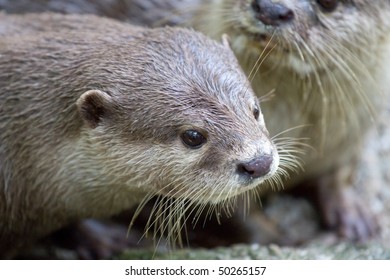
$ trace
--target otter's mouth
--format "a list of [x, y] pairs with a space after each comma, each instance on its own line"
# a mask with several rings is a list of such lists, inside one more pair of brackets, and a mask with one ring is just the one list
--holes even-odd
[[272, 38], [273, 37], [268, 34], [260, 33], [255, 34], [257, 33], [253, 34], [252, 33], [252, 37], [251, 35], [252, 40], [260, 43], [268, 44]]
[[274, 47], [276, 46], [276, 42], [275, 38], [271, 34], [265, 33], [256, 33], [250, 32], [246, 30], [243, 30], [252, 43], [256, 44], [263, 47]]
[[265, 50], [273, 50], [277, 49], [278, 51], [289, 52], [288, 48], [284, 47], [284, 44], [280, 43], [284, 40], [281, 40], [280, 36], [276, 36], [278, 35], [274, 33], [258, 32], [259, 33], [248, 31], [247, 29], [243, 28], [242, 28], [240, 32], [245, 34], [248, 39], [248, 43], [254, 47]]
[[249, 180], [245, 182], [241, 182], [241, 184], [233, 191], [222, 191], [216, 194], [208, 195], [210, 196], [205, 197], [209, 203], [213, 204], [220, 203], [227, 200], [232, 199], [233, 199], [238, 196], [243, 195], [246, 193], [249, 193], [257, 188], [259, 188], [263, 185], [266, 180], [264, 179], [260, 179], [262, 180], [255, 179], [257, 180]]

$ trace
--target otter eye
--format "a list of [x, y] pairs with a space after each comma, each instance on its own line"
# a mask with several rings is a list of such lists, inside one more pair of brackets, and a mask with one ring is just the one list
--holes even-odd
[[207, 140], [199, 131], [195, 130], [187, 130], [183, 132], [181, 136], [182, 141], [189, 147], [193, 149], [197, 149], [201, 147], [202, 145], [206, 143]]
[[325, 12], [330, 12], [334, 11], [337, 7], [339, 2], [339, 0], [317, 0], [317, 2], [320, 6]]
[[253, 110], [253, 114], [256, 120], [258, 120], [260, 112], [258, 107], [257, 104]]

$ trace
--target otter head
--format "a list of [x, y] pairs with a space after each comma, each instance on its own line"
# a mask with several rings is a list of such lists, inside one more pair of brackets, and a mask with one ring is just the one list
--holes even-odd
[[387, 33], [390, 26], [390, 2], [386, 0], [373, 1], [369, 0], [241, 0], [239, 1], [229, 1], [234, 23], [231, 37], [236, 39], [236, 43], [231, 44], [240, 55], [254, 54], [258, 56], [272, 50], [265, 63], [272, 67], [286, 67], [303, 76], [314, 71], [327, 70], [343, 67], [345, 71], [349, 71], [348, 67], [361, 67], [364, 63], [357, 66], [356, 57], [369, 56], [370, 52]]
[[137, 46], [131, 45], [113, 47], [110, 56], [111, 60], [119, 63], [109, 65], [100, 62], [104, 75], [92, 83], [98, 88], [92, 88], [81, 95], [77, 102], [79, 114], [84, 123], [82, 130], [82, 137], [89, 148], [90, 164], [97, 164], [102, 173], [110, 175], [111, 185], [136, 189], [155, 194], [204, 202], [218, 202], [253, 188], [276, 173], [279, 161], [278, 153], [267, 132], [258, 101], [231, 50], [225, 45], [218, 44], [197, 33], [180, 29], [165, 28], [150, 31], [148, 43], [137, 42]]

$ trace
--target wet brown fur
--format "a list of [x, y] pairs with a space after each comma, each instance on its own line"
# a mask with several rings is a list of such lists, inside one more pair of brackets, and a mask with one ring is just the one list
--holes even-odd
[[389, 56], [390, 4], [388, 0], [340, 0], [335, 11], [325, 12], [315, 0], [285, 0], [271, 1], [281, 3], [293, 11], [295, 18], [291, 23], [276, 27], [266, 26], [256, 19], [251, 4], [253, 0], [178, 0], [118, 0], [108, 1], [70, 0], [65, 2], [58, 0], [24, 1], [0, 0], [0, 8], [13, 12], [40, 11], [50, 9], [65, 13], [94, 13], [127, 20], [151, 26], [170, 25], [191, 26], [218, 40], [225, 33], [231, 38], [231, 45], [246, 73], [250, 75], [257, 96], [268, 96], [273, 93], [263, 110], [272, 136], [287, 130], [283, 137], [299, 139], [310, 139], [302, 159], [305, 171], [297, 174], [290, 173], [289, 180], [284, 181], [284, 186], [295, 186], [301, 183], [318, 186], [318, 197], [326, 225], [339, 229], [341, 234], [350, 238], [364, 239], [372, 234], [373, 224], [369, 221], [374, 220], [363, 202], [355, 198], [349, 187], [354, 185], [354, 174], [367, 131], [375, 126], [376, 114], [385, 107], [389, 84]]
[[[294, 12], [295, 18], [291, 23], [280, 26], [266, 26], [255, 18], [251, 6], [252, 0], [227, 0], [223, 1], [203, 0], [186, 0], [180, 1], [166, 0], [156, 1], [124, 0], [115, 3], [125, 3], [127, 19], [150, 26], [169, 25], [181, 25], [193, 27], [216, 39], [226, 33], [231, 39], [231, 44], [240, 62], [247, 74], [251, 74], [252, 83], [258, 96], [264, 96], [275, 91], [263, 110], [272, 135], [286, 131], [282, 136], [304, 139], [310, 138], [307, 149], [303, 158], [305, 172], [290, 175], [290, 179], [284, 182], [284, 186], [294, 186], [301, 183], [307, 183], [319, 186], [319, 197], [325, 222], [328, 226], [338, 228], [342, 235], [352, 238], [364, 239], [372, 234], [375, 226], [369, 222], [373, 220], [367, 208], [347, 189], [354, 184], [354, 171], [359, 159], [366, 132], [375, 126], [376, 114], [383, 109], [388, 92], [390, 78], [389, 59], [390, 2], [386, 0], [362, 0], [340, 1], [335, 11], [327, 12], [320, 7], [316, 1], [302, 0], [286, 0], [272, 1], [283, 4]], [[101, 5], [99, 1], [87, 8], [81, 4], [89, 1], [76, 0], [79, 13], [89, 12], [92, 8]], [[33, 8], [34, 4], [13, 10], [19, 12]], [[103, 9], [94, 9], [100, 14], [116, 17], [115, 14], [105, 14]], [[12, 7], [8, 0], [3, 0], [3, 8]], [[69, 9], [61, 8], [64, 13]]]

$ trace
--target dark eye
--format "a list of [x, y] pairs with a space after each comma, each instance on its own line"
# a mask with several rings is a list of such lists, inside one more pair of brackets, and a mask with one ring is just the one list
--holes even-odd
[[189, 147], [193, 149], [197, 149], [199, 148], [204, 144], [205, 144], [207, 140], [199, 131], [195, 130], [187, 130], [183, 132], [181, 136], [182, 141]]
[[256, 120], [258, 120], [260, 112], [258, 107], [257, 104], [253, 110], [253, 114]]
[[325, 12], [330, 12], [334, 11], [337, 7], [339, 2], [339, 0], [317, 0], [317, 2], [320, 6]]

